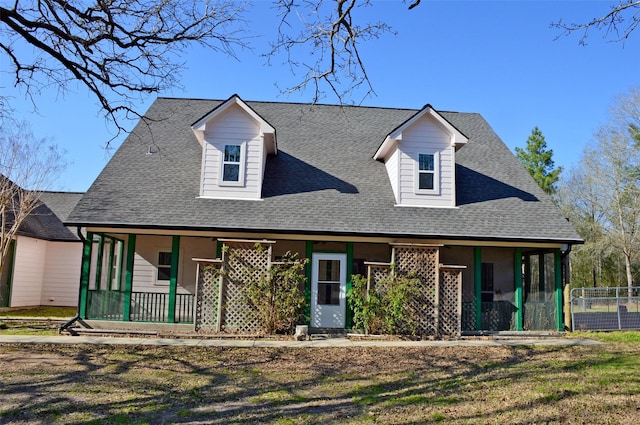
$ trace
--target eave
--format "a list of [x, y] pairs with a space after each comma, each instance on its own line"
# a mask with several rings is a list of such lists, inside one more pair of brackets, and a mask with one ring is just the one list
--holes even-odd
[[191, 127], [196, 137], [201, 146], [204, 146], [204, 134], [206, 129], [207, 123], [214, 119], [225, 111], [230, 107], [237, 105], [248, 115], [258, 123], [260, 134], [263, 138], [265, 145], [268, 154], [277, 154], [277, 147], [276, 132], [275, 128], [264, 119], [236, 94], [229, 98], [197, 121]]
[[387, 135], [385, 139], [380, 146], [372, 158], [378, 160], [384, 160], [396, 144], [402, 140], [403, 132], [424, 116], [429, 116], [446, 132], [450, 135], [450, 139], [451, 145], [457, 150], [466, 144], [469, 139], [460, 131], [435, 110], [431, 105], [427, 104], [424, 108], [419, 111]]

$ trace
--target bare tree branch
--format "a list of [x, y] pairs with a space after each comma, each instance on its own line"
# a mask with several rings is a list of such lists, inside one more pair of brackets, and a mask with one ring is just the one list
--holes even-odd
[[18, 122], [8, 115], [3, 115], [0, 119], [0, 275], [11, 243], [19, 231], [23, 223], [27, 218], [38, 206], [41, 192], [54, 182], [66, 164], [61, 151], [45, 139], [36, 139], [29, 125], [25, 122]]
[[640, 24], [640, 0], [619, 0], [618, 4], [612, 6], [609, 12], [588, 22], [566, 24], [561, 20], [550, 26], [561, 30], [560, 34], [557, 38], [564, 36], [568, 36], [574, 33], [581, 33], [579, 44], [586, 45], [591, 30], [604, 31], [603, 38], [608, 39], [613, 42], [618, 42], [627, 40], [633, 31], [637, 29]]
[[[75, 83], [83, 85], [95, 96], [109, 121], [114, 123], [118, 131], [126, 131], [121, 120], [131, 116], [140, 117], [135, 107], [141, 96], [157, 93], [167, 88], [179, 86], [178, 73], [183, 66], [179, 59], [187, 44], [196, 43], [235, 58], [234, 48], [245, 46], [242, 31], [244, 3], [224, 0], [201, 1], [195, 0], [96, 0], [88, 6], [80, 0], [15, 0], [11, 6], [0, 5], [0, 50], [7, 54], [13, 66], [14, 85], [23, 87], [28, 96], [32, 96], [53, 83], [64, 93]], [[23, 41], [34, 47], [38, 53], [35, 58], [21, 56], [15, 45]]]
[[[8, 56], [14, 85], [22, 88], [37, 110], [37, 97], [44, 89], [54, 86], [63, 95], [79, 86], [86, 88], [99, 104], [107, 121], [114, 124], [118, 134], [128, 131], [125, 124], [131, 118], [148, 119], [136, 110], [141, 98], [180, 86], [181, 55], [193, 43], [208, 47], [212, 51], [236, 58], [235, 49], [248, 47], [248, 31], [243, 14], [249, 3], [229, 0], [0, 0], [0, 53]], [[293, 74], [300, 73], [298, 82], [280, 90], [285, 93], [314, 88], [313, 101], [317, 101], [328, 92], [334, 94], [342, 104], [357, 90], [364, 87], [365, 97], [374, 92], [360, 49], [362, 43], [394, 31], [383, 21], [369, 22], [364, 12], [373, 4], [374, 0], [272, 0], [280, 20], [277, 37], [266, 56], [270, 62], [282, 53]], [[420, 4], [420, 0], [402, 0], [411, 10]]]
[[343, 103], [349, 95], [362, 86], [366, 87], [366, 96], [374, 92], [372, 83], [369, 79], [359, 47], [365, 41], [378, 38], [385, 33], [392, 33], [390, 26], [383, 22], [361, 22], [356, 18], [358, 13], [373, 3], [369, 0], [336, 0], [328, 2], [321, 0], [310, 1], [279, 0], [275, 2], [281, 18], [277, 39], [266, 56], [270, 60], [282, 52], [286, 57], [286, 62], [294, 74], [301, 69], [303, 74], [300, 82], [291, 87], [281, 88], [282, 93], [290, 93], [303, 90], [308, 86], [314, 89], [313, 101], [318, 101], [324, 94], [322, 87], [325, 83], [337, 98]]

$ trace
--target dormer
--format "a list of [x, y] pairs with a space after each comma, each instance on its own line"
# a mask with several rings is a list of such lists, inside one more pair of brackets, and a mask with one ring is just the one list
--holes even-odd
[[250, 107], [238, 95], [234, 95], [192, 125], [192, 129], [202, 148], [202, 157], [200, 191], [200, 197], [220, 199], [240, 199], [257, 200], [261, 199], [262, 185], [267, 155], [277, 154], [276, 133], [273, 127]]
[[384, 162], [395, 197], [397, 206], [424, 207], [456, 207], [455, 180], [455, 152], [467, 143], [468, 138], [452, 125], [429, 104], [387, 135], [375, 154], [374, 159]]

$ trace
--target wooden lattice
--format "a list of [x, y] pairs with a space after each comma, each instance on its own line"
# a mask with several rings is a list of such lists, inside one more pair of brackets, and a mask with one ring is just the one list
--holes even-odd
[[220, 270], [222, 262], [210, 262], [200, 261], [198, 264], [198, 275], [196, 289], [196, 298], [194, 327], [196, 332], [216, 332], [220, 331], [220, 287], [221, 279]]
[[225, 247], [223, 251], [223, 304], [222, 325], [225, 331], [240, 332], [256, 332], [261, 330], [261, 322], [256, 312], [247, 302], [246, 288], [255, 274], [262, 270], [268, 270], [270, 266], [271, 254], [271, 244], [261, 244], [257, 250], [255, 241], [225, 241]]
[[218, 332], [222, 331], [239, 332], [255, 332], [261, 330], [261, 323], [256, 313], [248, 303], [246, 288], [253, 277], [271, 266], [271, 241], [227, 240], [220, 240], [223, 244], [223, 258], [214, 260], [198, 260], [198, 278], [196, 290], [196, 299], [194, 327], [196, 331], [207, 332]]
[[417, 245], [393, 245], [392, 260], [396, 267], [396, 274], [418, 278], [422, 283], [419, 293], [413, 300], [409, 307], [414, 312], [416, 319], [416, 330], [419, 335], [435, 335], [438, 331], [438, 284], [439, 246]]
[[383, 281], [388, 277], [391, 272], [391, 263], [365, 263], [367, 266], [367, 290], [375, 287], [376, 291], [383, 297], [389, 289], [384, 286]]
[[439, 334], [444, 335], [457, 336], [461, 334], [462, 310], [462, 270], [459, 268], [441, 266], [440, 268], [439, 313], [439, 317], [438, 321], [439, 327]]
[[[439, 264], [439, 247], [423, 245], [394, 245], [392, 254], [395, 265], [395, 273], [401, 276], [411, 276], [420, 279], [421, 285], [419, 295], [412, 300], [409, 308], [417, 323], [416, 333], [420, 335], [438, 335], [457, 336], [461, 334], [462, 304], [462, 268], [454, 266], [443, 266]], [[366, 263], [368, 267], [368, 279], [369, 287], [374, 287], [378, 293], [383, 294], [389, 289], [384, 286], [385, 279], [392, 271], [390, 264], [378, 263]]]

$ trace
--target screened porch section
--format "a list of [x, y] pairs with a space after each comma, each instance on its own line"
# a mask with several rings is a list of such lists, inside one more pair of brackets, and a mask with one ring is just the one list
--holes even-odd
[[519, 331], [562, 330], [562, 271], [560, 251], [552, 249], [538, 250], [515, 248], [478, 248], [470, 249], [460, 248], [471, 271], [465, 277], [463, 288], [462, 324], [463, 330], [468, 332], [483, 331]]
[[209, 238], [143, 235], [88, 234], [84, 249], [83, 256], [90, 261], [83, 261], [82, 282], [87, 290], [81, 291], [80, 308], [81, 317], [92, 320], [100, 320], [171, 323], [193, 323], [194, 315], [196, 270], [190, 256], [215, 253], [215, 243]]

